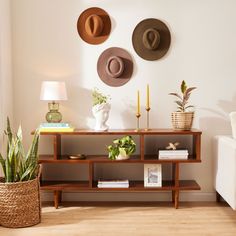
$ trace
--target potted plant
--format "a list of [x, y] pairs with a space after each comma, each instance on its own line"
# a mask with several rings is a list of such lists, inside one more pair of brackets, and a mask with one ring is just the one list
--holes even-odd
[[174, 102], [178, 105], [177, 106], [178, 110], [176, 112], [172, 112], [172, 116], [171, 114], [172, 120], [172, 124], [174, 129], [177, 130], [189, 130], [191, 129], [194, 116], [194, 111], [191, 111], [189, 110], [195, 106], [189, 105], [188, 106], [188, 101], [190, 97], [191, 93], [197, 87], [189, 87], [188, 89], [187, 85], [184, 80], [183, 80], [180, 87], [181, 89], [181, 95], [177, 93], [171, 93], [168, 95], [172, 95], [178, 98], [178, 100]]
[[93, 106], [92, 111], [94, 116], [96, 120], [95, 128], [94, 129], [98, 131], [103, 131], [108, 130], [109, 126], [106, 123], [109, 117], [109, 112], [111, 107], [109, 103], [108, 104], [109, 96], [102, 94], [99, 90], [95, 88], [92, 93], [93, 102]]
[[109, 155], [109, 159], [114, 160], [124, 160], [129, 159], [130, 155], [134, 153], [136, 149], [136, 145], [132, 137], [130, 136], [125, 136], [121, 138], [113, 140], [113, 144], [108, 146]]
[[4, 177], [0, 179], [0, 225], [13, 228], [32, 226], [41, 222], [41, 211], [39, 189], [39, 181], [38, 174], [39, 176], [38, 154], [39, 132], [35, 132], [32, 143], [27, 154], [24, 151], [22, 140], [22, 131], [20, 126], [16, 135], [12, 133], [9, 119], [7, 119], [7, 130], [4, 132], [7, 136], [7, 150], [5, 159], [0, 153], [0, 161], [3, 171]]

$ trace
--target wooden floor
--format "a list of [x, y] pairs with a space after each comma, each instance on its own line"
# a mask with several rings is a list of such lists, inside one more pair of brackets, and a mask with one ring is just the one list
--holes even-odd
[[9, 229], [0, 227], [0, 236], [53, 236], [58, 236], [62, 235], [71, 236], [77, 235], [100, 236], [106, 235], [113, 236], [136, 236], [143, 235], [148, 236], [157, 235], [172, 236], [170, 235], [181, 236], [197, 235], [200, 236], [204, 235], [211, 236], [236, 236], [236, 211], [233, 211], [229, 206], [224, 203], [195, 203], [181, 203], [178, 210], [174, 209], [170, 203], [158, 203], [144, 204], [139, 203], [100, 204], [66, 205], [56, 210], [51, 206], [44, 206], [42, 212], [42, 223], [30, 228], [14, 229]]

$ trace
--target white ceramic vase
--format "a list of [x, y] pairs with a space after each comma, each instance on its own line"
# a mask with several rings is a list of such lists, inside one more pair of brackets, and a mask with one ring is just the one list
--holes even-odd
[[127, 160], [131, 157], [129, 155], [125, 155], [119, 154], [116, 158], [116, 160]]
[[116, 158], [116, 160], [126, 160], [130, 158], [130, 156], [128, 155], [123, 155], [119, 154]]
[[109, 112], [111, 108], [111, 105], [108, 103], [104, 103], [102, 104], [98, 104], [94, 106], [93, 105], [92, 112], [95, 118], [96, 122], [94, 129], [97, 131], [105, 131], [109, 129], [109, 127], [106, 123], [109, 117]]

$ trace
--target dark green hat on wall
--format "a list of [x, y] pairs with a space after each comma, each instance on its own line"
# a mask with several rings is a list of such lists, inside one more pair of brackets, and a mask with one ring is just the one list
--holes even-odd
[[136, 26], [133, 32], [132, 39], [132, 41], [134, 49], [138, 55], [142, 58], [146, 60], [151, 60], [149, 61], [157, 60], [163, 57], [167, 52], [170, 46], [171, 41], [171, 37], [170, 32], [166, 24], [161, 21], [157, 19], [151, 18], [142, 21]]

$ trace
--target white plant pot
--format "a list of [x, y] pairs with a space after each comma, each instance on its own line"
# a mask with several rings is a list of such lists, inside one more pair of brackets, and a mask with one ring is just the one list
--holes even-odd
[[116, 158], [116, 160], [126, 160], [130, 158], [130, 156], [128, 155], [123, 155], [119, 154]]
[[94, 106], [93, 105], [92, 112], [95, 118], [96, 122], [94, 129], [97, 131], [105, 131], [109, 129], [109, 127], [106, 123], [109, 117], [109, 112], [111, 108], [110, 104], [108, 103], [104, 103], [102, 104], [98, 104]]

